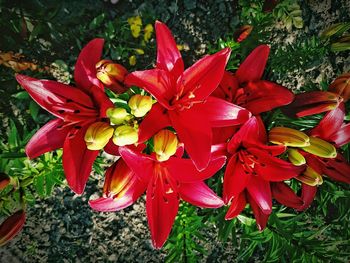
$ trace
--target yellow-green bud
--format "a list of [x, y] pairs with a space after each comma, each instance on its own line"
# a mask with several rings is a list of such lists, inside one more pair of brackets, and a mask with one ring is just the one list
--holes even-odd
[[108, 118], [110, 119], [111, 124], [115, 125], [119, 125], [130, 120], [132, 116], [123, 108], [109, 108], [106, 113]]
[[91, 124], [86, 131], [84, 139], [89, 150], [99, 150], [104, 148], [112, 136], [113, 136], [114, 128], [112, 127], [108, 124], [104, 122], [97, 122], [92, 124]]
[[158, 161], [164, 161], [168, 160], [171, 156], [175, 154], [177, 149], [178, 144], [178, 140], [176, 135], [172, 132], [168, 130], [161, 130], [155, 135], [154, 136], [154, 150], [156, 154], [156, 157]]
[[122, 146], [129, 145], [136, 143], [138, 140], [138, 130], [133, 127], [127, 125], [123, 125], [118, 127], [117, 127], [114, 132], [113, 139], [113, 143], [118, 146]]
[[132, 96], [129, 101], [128, 104], [131, 110], [131, 114], [132, 114], [136, 117], [142, 117], [146, 115], [148, 111], [150, 111], [152, 107], [152, 98], [149, 96], [145, 96], [137, 94], [133, 96]]

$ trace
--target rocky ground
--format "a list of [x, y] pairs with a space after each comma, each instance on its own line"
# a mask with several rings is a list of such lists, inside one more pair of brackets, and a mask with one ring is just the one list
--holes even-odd
[[[167, 251], [162, 250], [158, 251], [152, 248], [145, 214], [145, 198], [140, 198], [133, 206], [116, 213], [98, 213], [91, 210], [87, 202], [91, 196], [98, 197], [103, 179], [98, 181], [100, 187], [96, 186], [98, 178], [89, 181], [86, 191], [83, 196], [76, 196], [67, 188], [57, 188], [53, 196], [45, 200], [38, 200], [34, 206], [29, 207], [26, 224], [22, 232], [12, 241], [7, 246], [0, 248], [0, 262], [128, 262], [163, 262]], [[219, 1], [220, 5], [202, 3], [202, 1], [193, 1], [197, 4], [193, 8], [189, 5], [183, 12], [179, 11], [162, 15], [170, 17], [169, 25], [183, 43], [189, 43], [192, 50], [196, 50], [197, 54], [202, 53], [208, 43], [218, 37], [220, 33], [220, 28], [230, 26], [234, 17], [234, 5], [229, 1]], [[296, 41], [300, 34], [317, 34], [332, 23], [344, 21], [341, 17], [349, 19], [350, 9], [350, 2], [345, 0], [341, 1], [310, 1], [305, 20], [305, 28], [293, 35], [289, 40], [278, 30], [271, 35], [271, 41], [280, 41], [281, 45]], [[332, 79], [338, 74], [350, 70], [350, 60], [349, 51], [340, 56], [335, 56], [333, 61], [323, 61], [320, 66], [311, 67], [302, 72], [296, 71], [278, 81], [291, 89], [305, 84], [305, 76], [319, 83], [324, 78]], [[207, 255], [198, 261], [205, 262], [235, 262], [235, 249], [229, 243], [225, 244], [220, 243], [217, 239], [216, 229], [208, 228], [202, 232], [208, 238], [206, 244]], [[221, 13], [226, 13], [222, 19], [217, 19]], [[216, 17], [217, 20], [210, 20], [209, 17]], [[226, 14], [232, 12], [232, 17]]]

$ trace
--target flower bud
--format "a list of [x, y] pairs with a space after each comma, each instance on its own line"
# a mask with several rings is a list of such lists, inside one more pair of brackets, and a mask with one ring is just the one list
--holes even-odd
[[154, 30], [153, 25], [151, 24], [147, 24], [144, 29], [144, 41], [147, 42], [149, 41], [151, 37]]
[[17, 235], [23, 227], [25, 222], [26, 216], [24, 210], [20, 210], [15, 213], [7, 218], [0, 226], [0, 246], [4, 245]]
[[330, 85], [328, 89], [330, 91], [342, 96], [344, 102], [347, 102], [350, 98], [350, 72], [343, 74], [336, 78]]
[[323, 179], [322, 176], [309, 166], [308, 166], [303, 174], [300, 175], [294, 178], [308, 185], [313, 186], [320, 185], [323, 183]]
[[129, 101], [128, 104], [131, 109], [131, 114], [132, 114], [136, 117], [142, 117], [146, 115], [148, 111], [152, 108], [152, 98], [149, 96], [145, 96], [137, 94], [133, 96], [132, 96]]
[[11, 180], [9, 176], [8, 175], [4, 173], [0, 173], [0, 191], [4, 189], [10, 184]]
[[133, 55], [129, 57], [129, 64], [132, 66], [136, 65], [137, 60], [136, 62], [136, 57], [137, 56]]
[[286, 146], [297, 147], [304, 147], [310, 145], [309, 141], [309, 137], [304, 133], [294, 129], [283, 127], [275, 127], [270, 130], [269, 135], [269, 141], [275, 144], [281, 144]]
[[127, 125], [123, 125], [118, 127], [117, 127], [114, 132], [113, 139], [113, 143], [118, 146], [122, 146], [129, 145], [136, 143], [138, 140], [138, 130], [133, 127]]
[[97, 122], [92, 124], [91, 124], [86, 131], [84, 139], [89, 150], [99, 150], [104, 148], [105, 147], [112, 136], [115, 129], [108, 124], [104, 122]]
[[310, 141], [310, 145], [302, 148], [305, 151], [314, 155], [325, 158], [335, 158], [337, 155], [336, 149], [333, 145], [328, 142], [316, 137], [311, 136], [309, 137]]
[[96, 77], [104, 84], [109, 88], [114, 91], [118, 93], [122, 93], [127, 89], [123, 86], [123, 82], [128, 71], [121, 65], [109, 60], [101, 60], [96, 64], [96, 68], [97, 72]]
[[124, 123], [125, 122], [129, 121], [132, 117], [124, 108], [109, 108], [106, 113], [108, 118], [110, 119], [111, 124], [115, 125], [119, 125]]
[[154, 136], [154, 150], [156, 154], [156, 157], [158, 161], [164, 161], [168, 160], [171, 156], [175, 154], [177, 149], [178, 144], [178, 140], [176, 135], [172, 132], [168, 130], [161, 130], [155, 135]]
[[288, 152], [288, 158], [291, 163], [296, 166], [300, 166], [305, 164], [306, 162], [305, 158], [298, 150], [294, 149], [288, 149], [287, 154]]
[[128, 188], [128, 187], [134, 176], [134, 174], [127, 165], [124, 161], [123, 159], [119, 159], [116, 163], [107, 170], [103, 190], [104, 195], [108, 197], [116, 197], [116, 195], [121, 196]]
[[249, 25], [244, 25], [238, 29], [235, 33], [234, 35], [235, 37], [236, 42], [241, 42], [247, 38], [250, 34], [253, 29], [253, 26]]

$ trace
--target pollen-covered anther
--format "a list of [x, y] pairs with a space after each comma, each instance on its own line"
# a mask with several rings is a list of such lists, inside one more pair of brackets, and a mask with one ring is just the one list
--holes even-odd
[[114, 128], [109, 125], [108, 123], [102, 122], [98, 122], [91, 124], [88, 128], [85, 134], [84, 139], [89, 150], [100, 150], [104, 148], [112, 136], [114, 131]]
[[113, 139], [112, 139], [114, 144], [118, 146], [132, 145], [138, 141], [138, 130], [135, 128], [131, 126], [126, 125], [122, 125], [118, 127], [117, 127], [114, 132]]
[[310, 136], [310, 145], [302, 148], [305, 151], [314, 155], [325, 158], [334, 158], [337, 156], [337, 152], [335, 147], [330, 143], [322, 139], [316, 137]]
[[283, 127], [275, 127], [270, 130], [269, 135], [269, 141], [272, 143], [277, 144], [294, 147], [303, 147], [308, 146], [310, 145], [310, 141], [308, 136], [304, 133], [300, 131], [294, 129]]
[[164, 161], [168, 160], [171, 156], [175, 154], [177, 149], [178, 144], [178, 140], [176, 135], [172, 132], [168, 130], [160, 130], [154, 137], [154, 150], [156, 154], [156, 157], [158, 161]]
[[144, 96], [139, 94], [135, 94], [137, 95], [132, 96], [129, 101], [128, 104], [131, 110], [131, 114], [135, 116], [136, 117], [142, 117], [144, 116], [151, 110], [152, 106], [152, 98], [149, 96]]
[[132, 119], [132, 115], [131, 115], [123, 108], [109, 108], [106, 112], [107, 117], [110, 119], [111, 124], [116, 125], [120, 125]]

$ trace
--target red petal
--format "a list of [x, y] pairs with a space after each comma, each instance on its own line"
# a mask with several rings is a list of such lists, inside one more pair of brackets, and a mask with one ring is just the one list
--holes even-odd
[[219, 144], [228, 142], [229, 138], [230, 140], [234, 134], [238, 129], [238, 126], [231, 126], [229, 127], [225, 127], [215, 128], [215, 126], [212, 130], [213, 134], [213, 145], [215, 144]]
[[233, 155], [228, 162], [225, 172], [223, 186], [223, 198], [225, 203], [228, 203], [232, 198], [233, 197], [237, 197], [246, 187], [249, 183], [252, 176], [252, 175], [248, 173], [243, 169], [243, 165], [239, 162], [237, 155]]
[[156, 32], [157, 52], [157, 68], [167, 71], [177, 79], [184, 71], [184, 64], [180, 53], [178, 49], [175, 41], [168, 27], [164, 24], [156, 20], [155, 27]]
[[84, 138], [87, 127], [85, 127], [78, 132], [74, 137], [67, 136], [63, 146], [63, 152], [62, 161], [65, 174], [69, 186], [76, 194], [82, 194], [84, 190], [86, 183], [91, 172], [93, 163], [98, 155], [99, 151], [91, 151], [86, 148], [86, 144]]
[[115, 198], [109, 197], [101, 197], [97, 199], [93, 200], [89, 200], [89, 204], [92, 209], [97, 211], [104, 212], [111, 212], [118, 211], [127, 207], [133, 204], [134, 202], [131, 197], [131, 196], [126, 195], [122, 197], [114, 199]]
[[177, 213], [178, 211], [179, 202], [178, 197], [176, 192], [169, 192], [167, 193], [164, 191], [165, 187], [162, 180], [162, 175], [158, 176], [154, 176], [150, 182], [147, 189], [146, 204], [146, 209], [148, 222], [151, 233], [152, 241], [154, 247], [158, 249], [162, 247], [169, 235]]
[[342, 155], [338, 153], [337, 157], [333, 159], [319, 158], [319, 163], [321, 167], [323, 174], [324, 174], [330, 177], [335, 180], [346, 183], [350, 184], [350, 165]]
[[175, 87], [173, 82], [172, 77], [167, 71], [159, 69], [151, 69], [153, 70], [137, 71], [133, 72], [127, 75], [125, 79], [125, 84], [128, 86], [137, 86], [144, 89], [155, 97], [158, 102], [164, 107], [168, 109], [170, 108], [169, 101], [173, 98], [175, 91]]
[[261, 208], [262, 212], [266, 214], [270, 214], [272, 211], [272, 199], [271, 194], [270, 183], [269, 182], [264, 180], [257, 176], [251, 176], [250, 181], [247, 187], [248, 192], [255, 201], [260, 208]]
[[265, 129], [261, 130], [261, 127], [257, 118], [253, 116], [253, 117], [243, 124], [243, 125], [234, 135], [228, 144], [228, 152], [232, 153], [236, 152], [239, 147], [243, 144], [246, 146], [249, 146], [254, 145], [258, 142], [264, 143], [267, 141], [259, 141], [264, 137], [265, 133]]
[[28, 157], [32, 159], [37, 157], [44, 153], [52, 151], [63, 147], [64, 141], [71, 127], [66, 128], [58, 129], [64, 122], [60, 119], [55, 119], [50, 121], [37, 131], [33, 137], [30, 140], [26, 146], [25, 150]]
[[95, 200], [89, 200], [89, 204], [91, 208], [97, 211], [108, 212], [117, 211], [125, 208], [133, 204], [145, 191], [147, 187], [146, 183], [135, 178], [135, 179], [131, 181], [129, 186], [128, 184], [127, 188], [128, 188], [122, 196], [113, 198], [114, 197], [102, 197]]
[[17, 74], [16, 79], [22, 87], [26, 89], [29, 94], [41, 107], [57, 117], [63, 118], [62, 114], [53, 108], [54, 105], [61, 104], [65, 104], [69, 101], [73, 101], [70, 103], [74, 103], [82, 105], [88, 108], [95, 108], [94, 104], [90, 97], [80, 90], [76, 88], [58, 82], [47, 80], [40, 80], [29, 77], [23, 75]]
[[296, 210], [301, 211], [302, 211], [308, 208], [311, 204], [314, 199], [317, 192], [317, 187], [315, 186], [310, 186], [306, 184], [302, 184], [302, 192], [301, 199], [302, 199], [304, 203], [303, 206]]
[[269, 54], [270, 48], [266, 45], [260, 45], [251, 52], [243, 62], [238, 69], [236, 73], [236, 75], [239, 81], [239, 83], [244, 83], [250, 81], [255, 81], [260, 80], [263, 74]]
[[341, 147], [349, 143], [350, 141], [350, 125], [349, 123], [345, 125], [344, 125], [333, 134], [329, 138], [330, 141], [334, 142], [336, 147]]
[[326, 113], [322, 119], [316, 127], [310, 131], [310, 135], [314, 136], [319, 137], [325, 140], [329, 140], [330, 137], [339, 130], [342, 125], [344, 121], [345, 114], [345, 110], [344, 103], [341, 103], [337, 108]]
[[227, 101], [232, 102], [238, 88], [238, 81], [236, 77], [231, 72], [225, 71], [222, 79], [219, 85], [211, 94], [211, 96], [223, 99]]
[[90, 88], [91, 94], [91, 95], [98, 106], [99, 110], [99, 116], [103, 118], [106, 118], [107, 116], [106, 112], [108, 108], [113, 108], [114, 106], [113, 102], [111, 101], [104, 91], [100, 89], [95, 86], [94, 86]]
[[257, 224], [259, 230], [262, 231], [266, 226], [270, 213], [266, 213], [260, 209], [259, 205], [255, 202], [254, 198], [253, 198], [248, 194], [247, 193], [247, 198], [249, 203], [250, 203], [252, 209], [256, 220], [256, 224]]
[[283, 113], [290, 117], [303, 117], [324, 112], [332, 110], [339, 106], [339, 104], [342, 100], [342, 98], [335, 94], [330, 92], [322, 91], [310, 91], [312, 92], [307, 92], [296, 95], [294, 101], [290, 104], [282, 108]]
[[276, 182], [271, 185], [272, 192], [273, 198], [274, 198], [280, 203], [288, 207], [294, 208], [297, 209], [303, 206], [304, 203], [302, 199], [294, 193], [294, 192], [286, 183], [282, 182]]
[[180, 186], [178, 190], [181, 198], [185, 201], [190, 203], [193, 205], [204, 208], [218, 208], [224, 205], [223, 201], [203, 182], [195, 182], [197, 183], [192, 183], [180, 184]]
[[104, 43], [104, 39], [100, 38], [96, 38], [89, 42], [81, 51], [79, 55], [75, 66], [74, 75], [74, 79], [78, 86], [88, 91], [89, 91], [92, 86], [97, 86], [103, 90], [103, 86], [101, 82], [97, 79], [96, 74], [97, 73], [96, 69], [96, 65], [101, 59], [103, 48]]
[[119, 152], [121, 156], [132, 171], [138, 176], [140, 180], [147, 182], [149, 181], [153, 174], [154, 168], [154, 160], [148, 156], [130, 149], [131, 148], [125, 147], [119, 147]]
[[209, 96], [205, 103], [194, 106], [201, 110], [202, 114], [211, 122], [212, 127], [220, 127], [237, 125], [245, 123], [251, 116], [250, 112], [247, 110], [234, 104], [228, 102], [221, 99]]
[[166, 127], [171, 126], [171, 123], [168, 114], [168, 112], [161, 104], [157, 103], [153, 105], [151, 110], [146, 116], [141, 123], [139, 127], [139, 143], [144, 142], [150, 138], [156, 133], [162, 129]]
[[201, 171], [207, 167], [210, 159], [211, 151], [212, 133], [210, 123], [204, 118], [202, 116], [201, 112], [196, 112], [193, 108], [190, 110], [184, 110], [179, 112], [173, 111], [169, 111], [169, 116], [171, 120], [172, 125], [176, 131], [180, 141], [184, 143], [185, 149], [190, 157], [194, 163], [197, 169]]
[[240, 214], [242, 212], [246, 205], [247, 201], [246, 202], [245, 192], [243, 192], [240, 194], [232, 200], [232, 202], [225, 216], [225, 220], [230, 220], [234, 218]]
[[[244, 95], [236, 100], [237, 104], [242, 106], [249, 110], [255, 115], [272, 110], [272, 109], [286, 105], [292, 102], [294, 98], [294, 94], [286, 88], [284, 87], [269, 81], [258, 81], [254, 82], [248, 82], [244, 88]], [[241, 102], [240, 98], [245, 100]]]
[[198, 61], [189, 68], [185, 70], [182, 76], [178, 79], [177, 84], [177, 92], [185, 95], [190, 93], [188, 92], [192, 92], [194, 96], [193, 101], [200, 101], [206, 99], [218, 86], [223, 76], [225, 70], [226, 64], [229, 58], [231, 52], [229, 48], [226, 48], [212, 55], [206, 56]]
[[272, 156], [265, 152], [255, 148], [250, 148], [246, 150], [254, 155], [257, 159], [257, 163], [255, 163], [254, 171], [262, 178], [267, 181], [283, 181], [297, 176], [305, 170], [305, 166], [294, 166], [293, 164]]
[[165, 167], [166, 166], [171, 176], [177, 180], [182, 183], [189, 183], [201, 181], [205, 180], [211, 177], [219, 170], [225, 165], [226, 157], [221, 156], [211, 160], [207, 168], [200, 172], [196, 168], [193, 163], [191, 159], [184, 159], [172, 157], [167, 161], [162, 163]]
[[110, 139], [106, 146], [105, 146], [103, 150], [107, 153], [115, 156], [119, 156], [119, 146], [118, 146], [114, 144], [112, 139]]

